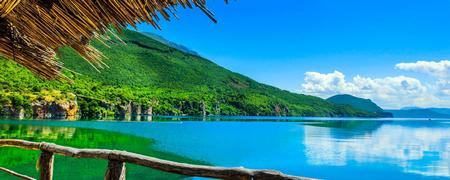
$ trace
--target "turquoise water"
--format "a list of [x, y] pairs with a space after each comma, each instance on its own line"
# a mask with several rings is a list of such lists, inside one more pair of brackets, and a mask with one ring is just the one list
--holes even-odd
[[269, 120], [259, 121], [252, 117], [250, 122], [241, 117], [238, 122], [230, 118], [225, 121], [205, 121], [129, 122], [95, 121], [0, 121], [0, 124], [23, 124], [31, 126], [54, 126], [82, 128], [91, 128], [111, 131], [135, 135], [156, 140], [156, 149], [221, 166], [254, 168], [261, 169], [276, 169], [288, 174], [326, 179], [450, 179], [450, 121], [446, 120], [372, 120], [313, 119], [303, 120], [275, 122]]

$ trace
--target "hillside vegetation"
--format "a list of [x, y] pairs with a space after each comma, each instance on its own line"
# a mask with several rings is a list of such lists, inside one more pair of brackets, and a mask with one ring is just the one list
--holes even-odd
[[59, 59], [69, 69], [80, 74], [67, 71], [63, 73], [73, 80], [73, 83], [42, 80], [36, 77], [26, 69], [6, 59], [0, 59], [0, 102], [2, 106], [0, 114], [40, 114], [46, 116], [68, 116], [78, 114], [87, 117], [122, 116], [127, 114], [172, 115], [271, 115], [294, 116], [376, 116], [376, 114], [353, 108], [347, 105], [337, 105], [317, 97], [297, 94], [259, 83], [245, 76], [229, 71], [206, 59], [195, 55], [188, 54], [163, 44], [149, 37], [135, 31], [125, 30], [121, 36], [126, 45], [117, 40], [110, 40], [108, 48], [98, 42], [91, 42], [94, 46], [103, 52], [109, 59], [104, 62], [110, 67], [102, 69], [98, 72], [72, 50], [68, 48], [62, 48]]
[[345, 104], [350, 105], [356, 108], [371, 112], [382, 112], [383, 110], [382, 108], [377, 105], [369, 99], [365, 99], [356, 97], [351, 95], [345, 94], [341, 94], [343, 95], [336, 95], [331, 97], [326, 100], [328, 101], [337, 104]]
[[348, 105], [356, 109], [357, 109], [378, 114], [379, 116], [386, 117], [392, 117], [392, 114], [385, 111], [371, 100], [369, 99], [365, 99], [346, 94], [341, 94], [343, 95], [336, 95], [331, 97], [327, 99], [327, 101], [335, 104], [346, 105]]

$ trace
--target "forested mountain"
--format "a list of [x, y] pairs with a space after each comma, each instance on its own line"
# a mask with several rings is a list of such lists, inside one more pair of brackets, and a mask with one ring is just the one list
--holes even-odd
[[350, 105], [356, 108], [371, 112], [381, 112], [384, 110], [383, 109], [369, 99], [365, 99], [356, 97], [351, 95], [345, 94], [341, 94], [343, 95], [336, 95], [331, 97], [326, 100], [328, 101], [337, 104], [345, 104]]
[[341, 94], [343, 95], [336, 95], [329, 98], [326, 100], [332, 103], [351, 106], [354, 108], [378, 114], [383, 117], [392, 117], [392, 114], [385, 111], [371, 100], [369, 99], [365, 99], [346, 94]]
[[62, 48], [59, 59], [70, 71], [65, 70], [64, 74], [74, 82], [47, 81], [36, 77], [26, 69], [6, 59], [0, 59], [0, 101], [1, 105], [0, 114], [8, 115], [23, 115], [32, 114], [45, 117], [82, 115], [86, 117], [123, 116], [129, 114], [188, 115], [258, 115], [325, 116], [359, 116], [370, 117], [378, 115], [346, 105], [337, 105], [317, 97], [293, 93], [260, 83], [242, 75], [230, 71], [208, 60], [198, 56], [183, 52], [135, 31], [126, 30], [120, 35], [126, 46], [121, 41], [112, 39], [106, 42], [110, 47], [105, 46], [97, 41], [91, 42], [94, 46], [103, 52], [108, 59], [104, 62], [109, 66], [97, 71], [72, 50], [68, 48]]

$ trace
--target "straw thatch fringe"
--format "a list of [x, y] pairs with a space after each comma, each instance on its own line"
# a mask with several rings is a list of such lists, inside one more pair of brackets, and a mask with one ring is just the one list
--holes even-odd
[[19, 4], [21, 0], [2, 0], [0, 3], [0, 18], [2, 18], [8, 14], [10, 12]]
[[49, 79], [57, 77], [61, 77], [61, 65], [54, 60], [56, 52], [61, 46], [69, 46], [76, 50], [79, 54], [93, 66], [100, 69], [106, 65], [101, 60], [106, 58], [103, 54], [88, 44], [90, 40], [94, 38], [103, 43], [108, 37], [103, 36], [107, 33], [111, 34], [109, 27], [111, 26], [120, 31], [120, 29], [130, 25], [134, 27], [139, 23], [146, 22], [152, 25], [156, 28], [160, 28], [157, 23], [161, 18], [168, 20], [174, 15], [175, 9], [178, 5], [184, 8], [190, 8], [197, 7], [215, 22], [212, 13], [206, 9], [204, 0], [91, 0], [4, 0], [0, 2], [0, 53], [5, 56], [12, 59], [26, 67], [35, 73], [45, 78]]

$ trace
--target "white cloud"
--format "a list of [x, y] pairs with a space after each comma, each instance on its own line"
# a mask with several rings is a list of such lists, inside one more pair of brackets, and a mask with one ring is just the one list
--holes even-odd
[[424, 73], [430, 75], [434, 77], [448, 79], [450, 74], [450, 61], [448, 60], [442, 60], [440, 61], [418, 61], [414, 63], [400, 63], [396, 65], [396, 68], [401, 70], [417, 72]]
[[400, 63], [396, 65], [396, 69], [416, 72], [423, 73], [431, 76], [437, 78], [437, 80], [435, 84], [434, 85], [438, 92], [442, 95], [450, 95], [450, 61], [448, 60], [443, 60], [439, 61], [419, 61], [412, 63]]
[[338, 71], [334, 71], [333, 73], [324, 74], [316, 72], [309, 72], [305, 73], [304, 83], [301, 86], [302, 93], [319, 96], [325, 98], [337, 94], [351, 94], [359, 97], [371, 99], [380, 105], [384, 108], [399, 108], [407, 106], [419, 106], [423, 107], [434, 106], [446, 106], [450, 104], [450, 102], [436, 96], [433, 92], [433, 88], [426, 85], [422, 84], [420, 80], [411, 77], [401, 76], [378, 78], [373, 78], [358, 76], [353, 77], [351, 81], [347, 81], [344, 74]]
[[439, 79], [437, 83], [437, 87], [442, 95], [445, 95], [450, 96], [450, 80], [443, 79]]
[[303, 92], [315, 94], [315, 93], [324, 94], [332, 94], [336, 92], [340, 92], [345, 91], [349, 88], [346, 82], [345, 83], [345, 78], [344, 74], [338, 71], [333, 71], [335, 72], [327, 74], [323, 74], [316, 72], [306, 72], [305, 75], [305, 79], [304, 77], [305, 82], [306, 83], [302, 84]]

